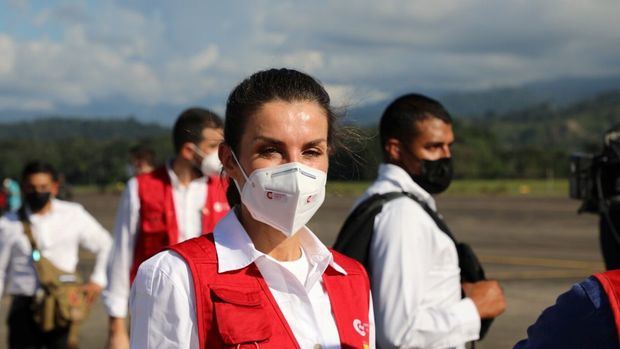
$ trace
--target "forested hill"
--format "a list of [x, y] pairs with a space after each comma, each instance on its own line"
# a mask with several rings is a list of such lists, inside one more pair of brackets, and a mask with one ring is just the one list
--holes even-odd
[[[555, 107], [549, 104], [542, 104], [519, 111], [502, 114], [488, 114], [481, 116], [456, 118], [454, 125], [456, 142], [453, 148], [453, 156], [455, 160], [455, 174], [461, 178], [528, 178], [567, 177], [569, 168], [569, 158], [572, 153], [578, 151], [596, 153], [601, 152], [604, 132], [620, 122], [620, 91], [613, 91], [564, 107]], [[369, 138], [363, 150], [356, 148], [355, 152], [365, 163], [350, 170], [354, 162], [341, 157], [341, 163], [331, 167], [346, 174], [343, 178], [359, 176], [366, 179], [372, 179], [376, 173], [376, 166], [381, 159], [380, 148], [378, 143], [376, 125], [363, 129]]]
[[172, 155], [172, 145], [169, 129], [159, 125], [143, 123], [132, 118], [120, 119], [106, 119], [53, 117], [24, 122], [0, 123], [0, 178], [7, 176], [17, 178], [25, 163], [32, 160], [44, 160], [53, 164], [65, 175], [68, 182], [75, 184], [97, 184], [102, 185], [127, 180], [126, 168], [128, 157], [128, 150], [139, 143], [153, 148], [160, 164]]
[[168, 129], [157, 124], [151, 123], [143, 123], [133, 118], [117, 119], [70, 118], [68, 117], [51, 117], [24, 122], [0, 123], [0, 140], [32, 139], [41, 140], [62, 140], [80, 138], [99, 140], [122, 139], [137, 139], [148, 137], [156, 136], [169, 133]]
[[501, 115], [490, 115], [469, 119], [459, 119], [456, 124], [456, 135], [459, 140], [454, 150], [458, 159], [460, 175], [468, 177], [523, 177], [566, 176], [568, 171], [568, 158], [574, 151], [601, 152], [604, 132], [620, 122], [620, 90], [602, 94], [590, 99], [562, 108], [557, 108], [544, 104], [524, 110]]
[[[481, 116], [456, 119], [454, 127], [457, 141], [454, 147], [455, 168], [457, 176], [463, 178], [522, 178], [565, 177], [568, 172], [568, 158], [573, 151], [597, 152], [601, 150], [603, 133], [614, 125], [620, 123], [620, 91], [606, 93], [565, 107], [542, 104], [519, 111], [502, 114], [487, 113]], [[156, 124], [146, 124], [130, 118], [105, 120], [101, 119], [50, 118], [31, 121], [0, 124], [0, 176], [18, 176], [22, 166], [27, 160], [44, 159], [56, 165], [72, 183], [110, 183], [126, 179], [125, 168], [128, 148], [139, 143], [147, 144], [155, 150], [160, 163], [172, 155], [170, 129]], [[363, 141], [350, 145], [358, 161], [353, 161], [348, 153], [339, 152], [330, 166], [330, 177], [341, 179], [373, 179], [381, 157], [375, 125], [360, 129]]]
[[522, 147], [526, 146], [546, 148], [551, 147], [565, 147], [585, 150], [599, 147], [604, 133], [609, 128], [620, 123], [620, 91], [606, 93], [564, 108], [555, 108], [547, 104], [541, 105], [517, 112], [510, 113], [499, 116], [488, 116], [473, 119], [469, 124], [487, 128], [508, 147]]

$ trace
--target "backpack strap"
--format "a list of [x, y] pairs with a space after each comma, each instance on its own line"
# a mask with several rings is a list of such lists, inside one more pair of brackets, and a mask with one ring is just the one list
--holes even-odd
[[442, 218], [438, 213], [429, 206], [427, 202], [418, 197], [414, 194], [409, 192], [402, 192], [402, 194], [408, 197], [418, 203], [433, 220], [439, 228], [441, 230], [456, 244], [458, 245], [458, 242], [455, 237]]
[[[31, 225], [24, 208], [23, 205], [18, 211], [18, 215], [23, 227], [23, 231], [26, 236], [28, 239], [32, 249], [34, 255], [35, 251], [39, 251], [38, 245], [37, 244], [33, 236]], [[34, 261], [37, 262], [37, 260]]]
[[[468, 244], [459, 242], [455, 237], [439, 214], [428, 205], [426, 201], [422, 200], [412, 193], [407, 192], [403, 192], [404, 195], [417, 202], [433, 220], [440, 230], [444, 232], [454, 243], [457, 251], [460, 273], [462, 282], [475, 282], [487, 279], [482, 265], [472, 248]], [[480, 335], [479, 340], [482, 340], [486, 335], [494, 319], [481, 319]], [[472, 348], [475, 348], [475, 342], [472, 342]], [[464, 291], [462, 291], [462, 297], [465, 297]]]
[[374, 217], [381, 212], [384, 204], [394, 199], [404, 196], [404, 192], [389, 192], [382, 194], [374, 194], [359, 204], [347, 218], [342, 227], [333, 246], [333, 249], [360, 262], [367, 270], [370, 270], [369, 259], [369, 250], [374, 228]]
[[[333, 248], [337, 251], [357, 260], [365, 267], [369, 274], [371, 273], [370, 258], [370, 245], [374, 231], [374, 218], [382, 211], [383, 205], [395, 199], [405, 196], [418, 203], [433, 220], [439, 229], [449, 237], [455, 245], [458, 256], [458, 260], [462, 282], [474, 282], [486, 279], [482, 266], [472, 248], [467, 244], [459, 242], [438, 213], [429, 206], [427, 202], [410, 192], [401, 191], [381, 194], [374, 194], [358, 205], [348, 217], [341, 229]], [[482, 319], [480, 338], [484, 337], [493, 319]]]

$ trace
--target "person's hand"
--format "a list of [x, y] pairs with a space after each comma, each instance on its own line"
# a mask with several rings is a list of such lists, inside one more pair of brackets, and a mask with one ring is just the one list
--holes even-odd
[[506, 310], [506, 301], [501, 287], [497, 281], [493, 280], [485, 280], [473, 283], [463, 283], [462, 286], [465, 295], [473, 301], [477, 309], [479, 314], [482, 319], [493, 318], [498, 316]]
[[83, 285], [83, 286], [82, 290], [85, 295], [86, 301], [90, 304], [97, 300], [98, 296], [100, 295], [102, 291], [102, 287], [99, 285], [93, 282], [88, 282], [87, 284]]
[[117, 318], [111, 317], [109, 321], [109, 331], [105, 349], [129, 349], [130, 345], [129, 337], [125, 323], [125, 318]]

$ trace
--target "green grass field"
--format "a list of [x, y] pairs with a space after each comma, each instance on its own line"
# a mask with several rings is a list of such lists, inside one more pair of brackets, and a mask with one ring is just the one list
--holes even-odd
[[[519, 179], [502, 179], [500, 180], [455, 180], [446, 193], [441, 195], [459, 195], [468, 196], [475, 195], [512, 196], [534, 196], [557, 197], [568, 197], [568, 183], [567, 179], [545, 180]], [[371, 182], [352, 182], [330, 181], [327, 185], [327, 190], [328, 194], [338, 196], [357, 196], [361, 195]]]

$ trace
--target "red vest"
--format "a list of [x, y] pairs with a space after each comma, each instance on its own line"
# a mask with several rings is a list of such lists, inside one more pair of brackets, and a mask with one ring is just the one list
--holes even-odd
[[[288, 348], [300, 348], [286, 320], [280, 310], [265, 281], [254, 263], [242, 269], [219, 274], [217, 270], [217, 256], [212, 233], [169, 247], [184, 258], [192, 274], [195, 295], [197, 328], [201, 348]], [[369, 282], [365, 270], [358, 262], [332, 250], [335, 262], [344, 268], [348, 275], [343, 275], [329, 266], [323, 274], [324, 285], [328, 294], [343, 349], [369, 349], [369, 321], [368, 316], [370, 303]]]
[[[163, 166], [150, 173], [143, 174], [136, 177], [138, 185], [138, 193], [140, 204], [140, 218], [134, 251], [134, 256], [129, 279], [133, 282], [138, 268], [141, 263], [170, 245], [179, 242], [179, 234], [174, 206], [172, 188], [167, 168]], [[226, 192], [228, 185], [228, 181], [217, 176], [209, 176], [207, 184], [207, 196], [203, 213], [203, 233], [212, 232], [216, 224], [230, 209], [226, 197]]]
[[608, 298], [611, 309], [614, 317], [616, 329], [619, 336], [620, 336], [620, 270], [612, 270], [602, 273], [596, 274], [594, 275], [602, 286]]

